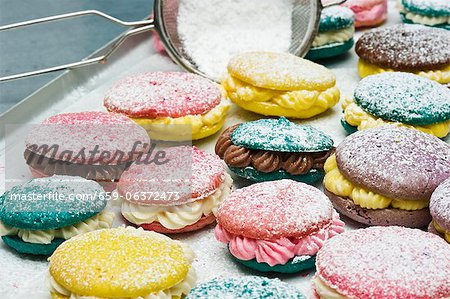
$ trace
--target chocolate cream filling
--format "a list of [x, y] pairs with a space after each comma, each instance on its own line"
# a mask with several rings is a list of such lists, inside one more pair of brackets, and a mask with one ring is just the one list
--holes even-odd
[[24, 153], [24, 157], [28, 165], [35, 170], [47, 176], [58, 175], [62, 175], [79, 176], [90, 180], [101, 181], [118, 181], [122, 173], [131, 165], [132, 161], [114, 165], [100, 165], [78, 164], [69, 162], [46, 157], [44, 156], [26, 149]]
[[292, 175], [300, 175], [308, 173], [312, 169], [316, 169], [323, 170], [326, 159], [334, 153], [335, 148], [325, 151], [308, 153], [310, 152], [294, 153], [262, 150], [255, 150], [249, 149], [233, 144], [231, 138], [232, 132], [240, 125], [238, 124], [225, 130], [219, 138], [216, 144], [215, 149], [216, 154], [230, 166], [240, 168], [251, 166], [260, 172], [267, 173], [273, 172], [279, 170], [283, 170]]

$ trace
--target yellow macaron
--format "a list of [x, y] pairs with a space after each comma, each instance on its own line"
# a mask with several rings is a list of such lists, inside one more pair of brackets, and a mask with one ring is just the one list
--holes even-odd
[[196, 280], [195, 272], [191, 266], [194, 256], [189, 247], [160, 234], [130, 227], [122, 227], [118, 228], [101, 230], [77, 236], [62, 244], [49, 259], [49, 270], [50, 292], [53, 299], [63, 299], [84, 297], [103, 298], [145, 298], [152, 295], [158, 298], [163, 295], [167, 298], [180, 298], [185, 295], [195, 286]]
[[304, 59], [285, 53], [259, 52], [246, 52], [233, 57], [228, 64], [228, 71], [221, 84], [225, 89], [229, 98], [242, 108], [259, 114], [273, 116], [282, 116], [292, 118], [310, 118], [323, 112], [338, 103], [340, 96], [340, 90], [335, 86], [336, 80], [335, 75], [325, 67]]

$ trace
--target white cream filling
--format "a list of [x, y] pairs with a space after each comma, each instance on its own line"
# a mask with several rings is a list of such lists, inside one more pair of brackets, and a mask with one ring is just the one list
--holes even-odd
[[186, 204], [175, 206], [158, 206], [140, 205], [124, 200], [122, 202], [122, 215], [130, 222], [138, 225], [143, 224], [148, 224], [154, 222], [158, 222], [167, 229], [180, 229], [189, 225], [196, 223], [203, 215], [207, 216], [212, 213], [216, 216], [218, 207], [223, 200], [228, 196], [231, 190], [232, 180], [228, 174], [225, 174], [224, 180], [217, 190], [209, 196], [203, 199]]
[[319, 296], [320, 299], [348, 299], [347, 297], [340, 294], [338, 292], [327, 285], [316, 275], [313, 280], [316, 292]]
[[[192, 288], [195, 287], [197, 278], [195, 271], [193, 267], [191, 267], [188, 272], [184, 280], [168, 289], [159, 291], [158, 293], [153, 293], [148, 295], [144, 297], [122, 298], [114, 298], [117, 299], [171, 299], [174, 297], [180, 297], [183, 295], [187, 295]], [[92, 296], [83, 296], [72, 293], [58, 283], [49, 272], [48, 276], [50, 291], [52, 293], [60, 295], [67, 297], [71, 299], [108, 299]]]
[[4, 224], [0, 221], [0, 236], [9, 235], [15, 235], [19, 237], [25, 242], [39, 244], [49, 244], [56, 238], [61, 238], [66, 240], [78, 235], [88, 232], [105, 228], [110, 228], [114, 219], [114, 213], [103, 211], [98, 214], [88, 219], [78, 223], [58, 229], [48, 230], [33, 230], [11, 227]]
[[415, 23], [432, 26], [444, 24], [450, 24], [450, 16], [427, 16], [414, 13], [407, 11], [403, 5], [401, 4], [401, 0], [399, 0], [398, 3], [398, 7], [400, 12], [404, 13], [406, 18], [414, 23]]
[[312, 44], [313, 48], [335, 43], [345, 42], [349, 40], [353, 37], [355, 31], [354, 26], [349, 27], [338, 30], [335, 30], [323, 32], [319, 33], [315, 38]]

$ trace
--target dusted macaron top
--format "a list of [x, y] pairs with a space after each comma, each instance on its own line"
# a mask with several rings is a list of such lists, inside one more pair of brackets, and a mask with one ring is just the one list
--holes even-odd
[[176, 118], [188, 115], [196, 115], [203, 114], [211, 110], [219, 104], [222, 96], [221, 91], [215, 83], [198, 75], [184, 72], [155, 72], [151, 73], [143, 73], [124, 78], [116, 83], [107, 94], [104, 100], [105, 107], [110, 111], [122, 113], [132, 117], [158, 118], [165, 117], [171, 117]]
[[336, 149], [336, 158], [339, 169], [344, 176], [353, 183], [375, 193], [380, 194], [389, 198], [404, 200], [428, 200], [437, 186], [450, 176], [450, 145], [437, 138], [422, 132], [407, 128], [390, 126], [384, 126], [376, 128], [360, 131], [346, 138]]
[[352, 26], [354, 23], [354, 18], [355, 20], [354, 14], [352, 10], [346, 7], [342, 6], [332, 6], [323, 9], [321, 13], [320, 21], [319, 32], [323, 32], [333, 30], [337, 30]]
[[317, 255], [316, 264], [318, 277], [328, 286], [337, 291], [340, 295], [350, 298], [392, 299], [419, 298], [425, 299], [448, 298], [450, 294], [450, 250], [448, 244], [438, 236], [418, 230], [392, 226], [394, 227], [375, 227], [351, 231], [334, 237], [327, 241]]
[[402, 71], [415, 71], [437, 69], [450, 65], [450, 31], [443, 29], [429, 27], [418, 25], [403, 24], [390, 26], [371, 30], [364, 33], [357, 42], [355, 49], [360, 58], [374, 65], [385, 68], [391, 68]]
[[450, 232], [450, 178], [449, 178], [436, 188], [431, 197], [430, 202], [430, 212], [434, 220], [437, 221], [442, 228]]
[[401, 0], [403, 5], [408, 11], [422, 15], [428, 15], [437, 17], [442, 16], [450, 16], [450, 1], [446, 0]]
[[219, 157], [201, 150], [195, 147], [183, 146], [162, 149], [163, 156], [156, 164], [153, 160], [150, 164], [146, 162], [132, 164], [128, 170], [123, 173], [117, 187], [119, 193], [126, 200], [144, 205], [179, 205], [188, 203], [205, 198], [215, 192], [225, 178], [225, 169]]
[[432, 80], [408, 73], [392, 72], [388, 72], [367, 77], [361, 80], [356, 89], [354, 94], [356, 103], [363, 109], [371, 114], [386, 120], [414, 125], [426, 125], [446, 121], [450, 119], [450, 90], [442, 85]]
[[327, 135], [311, 126], [305, 125], [298, 125], [290, 121], [283, 117], [276, 119], [263, 119], [244, 123], [238, 126], [232, 133], [231, 138], [233, 144], [250, 149], [284, 152], [316, 152], [330, 150], [333, 146], [333, 140]]
[[287, 53], [261, 52], [247, 52], [236, 55], [232, 58], [228, 65], [228, 71], [232, 76], [257, 87], [285, 91], [289, 91], [302, 89], [311, 90], [325, 90], [335, 85], [335, 75], [329, 70], [323, 66]]
[[250, 276], [243, 276], [245, 277], [227, 278], [216, 278], [208, 282], [199, 285], [190, 292], [186, 298], [187, 299], [221, 298], [232, 299], [249, 299], [260, 298], [283, 299], [304, 299], [305, 297], [294, 287], [277, 279], [269, 279], [264, 277]]
[[52, 176], [54, 177], [40, 178], [31, 180], [21, 185], [16, 186], [2, 195], [0, 209], [0, 220], [6, 225], [13, 227], [34, 230], [44, 230], [57, 229], [75, 224], [90, 218], [103, 210], [106, 205], [104, 190], [98, 183], [80, 177], [66, 176]]
[[103, 298], [132, 298], [139, 297], [144, 298], [149, 295], [168, 289], [184, 280], [191, 266], [193, 254], [186, 246], [163, 235], [129, 227], [99, 230], [79, 235], [63, 243], [49, 259], [50, 263], [49, 270], [52, 277], [57, 283], [76, 295], [89, 297], [93, 296]]
[[299, 238], [318, 231], [330, 223], [334, 212], [331, 203], [325, 195], [317, 189], [308, 185], [290, 180], [280, 180], [260, 183], [236, 190], [230, 196], [224, 200], [218, 210], [217, 221], [225, 230], [233, 234], [255, 239]]
[[[42, 124], [33, 126], [26, 139], [26, 145], [27, 149], [39, 155], [43, 155], [48, 158], [65, 161], [73, 163], [88, 164], [99, 164], [108, 165], [127, 162], [137, 158], [130, 154], [134, 147], [135, 152], [134, 155], [145, 153], [149, 149], [144, 147], [145, 144], [149, 145], [150, 141], [146, 131], [127, 117], [117, 114], [102, 112], [78, 112], [74, 113], [67, 113], [55, 115], [45, 120]], [[37, 148], [47, 145], [48, 152]], [[51, 147], [56, 146], [56, 151]]]

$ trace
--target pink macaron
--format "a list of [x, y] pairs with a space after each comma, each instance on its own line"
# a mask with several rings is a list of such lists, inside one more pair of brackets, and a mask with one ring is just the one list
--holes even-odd
[[154, 161], [134, 164], [123, 174], [117, 186], [117, 192], [122, 200], [122, 215], [130, 223], [145, 229], [165, 233], [179, 233], [198, 230], [214, 222], [219, 204], [230, 194], [232, 183], [232, 179], [226, 172], [223, 164], [218, 156], [203, 151], [195, 147], [179, 146], [160, 150], [154, 155], [159, 157], [158, 161]]
[[237, 261], [250, 268], [263, 272], [270, 272], [293, 273], [313, 268], [315, 256], [326, 240], [344, 231], [344, 224], [334, 210], [331, 203], [323, 193], [311, 186], [291, 180], [280, 180], [278, 181], [258, 183], [235, 191], [220, 205], [217, 217], [218, 224], [215, 230], [217, 240], [227, 244], [230, 252]]
[[319, 298], [398, 299], [431, 299], [450, 298], [450, 248], [446, 242], [437, 236], [420, 230], [393, 226], [391, 227], [375, 227], [347, 232], [327, 241], [317, 255], [316, 265], [317, 273], [313, 280], [314, 287]]
[[386, 20], [387, 16], [387, 0], [348, 0], [341, 5], [348, 7], [355, 13], [355, 27], [370, 27], [377, 26], [381, 24]]
[[128, 166], [148, 152], [150, 148], [150, 140], [145, 130], [126, 117], [118, 114], [112, 114], [104, 112], [79, 112], [75, 113], [67, 113], [55, 115], [32, 127], [26, 139], [26, 148], [23, 154], [34, 178], [56, 175], [62, 175], [79, 176], [108, 185], [117, 181]]

